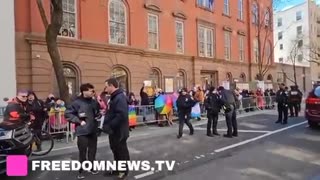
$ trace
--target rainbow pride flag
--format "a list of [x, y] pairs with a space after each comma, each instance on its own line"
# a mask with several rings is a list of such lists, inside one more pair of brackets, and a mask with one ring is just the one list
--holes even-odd
[[128, 112], [129, 116], [129, 124], [130, 128], [132, 126], [136, 126], [137, 124], [137, 117], [136, 113], [135, 106], [131, 105], [130, 104]]

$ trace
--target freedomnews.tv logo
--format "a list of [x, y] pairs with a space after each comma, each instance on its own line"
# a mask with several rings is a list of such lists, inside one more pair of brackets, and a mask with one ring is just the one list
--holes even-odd
[[10, 155], [6, 157], [6, 172], [7, 176], [27, 176], [28, 174], [28, 160], [27, 156], [23, 155]]
[[[169, 171], [173, 171], [175, 163], [175, 161], [171, 161], [157, 160], [153, 162], [158, 166], [156, 167], [152, 167], [150, 161], [95, 161], [91, 162], [89, 161], [85, 161], [81, 163], [78, 161], [55, 160], [51, 161], [32, 161], [31, 168], [32, 171], [40, 170], [43, 171], [77, 171], [81, 169], [86, 170], [84, 171], [89, 171], [93, 169], [99, 171], [125, 171], [127, 166], [129, 171], [161, 171], [165, 169]], [[6, 164], [7, 166], [6, 170], [7, 176], [28, 176], [28, 160], [27, 156], [23, 155], [9, 155], [6, 159]]]

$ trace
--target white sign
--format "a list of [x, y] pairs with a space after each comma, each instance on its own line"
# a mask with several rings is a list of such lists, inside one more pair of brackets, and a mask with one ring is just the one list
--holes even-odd
[[258, 81], [257, 88], [261, 88], [264, 92], [265, 89], [265, 86], [264, 81]]
[[223, 87], [228, 90], [230, 89], [230, 82], [228, 81], [223, 81], [222, 84]]

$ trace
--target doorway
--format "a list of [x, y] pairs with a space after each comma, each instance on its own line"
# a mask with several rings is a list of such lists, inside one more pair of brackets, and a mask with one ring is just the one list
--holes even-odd
[[215, 71], [208, 71], [206, 72], [201, 72], [201, 87], [206, 90], [207, 89], [208, 89], [213, 86], [217, 88], [218, 82], [217, 72]]

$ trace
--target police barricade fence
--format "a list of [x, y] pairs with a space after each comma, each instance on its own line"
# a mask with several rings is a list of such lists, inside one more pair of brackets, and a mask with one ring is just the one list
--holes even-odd
[[[134, 106], [136, 115], [136, 125], [146, 124], [159, 122], [163, 122], [170, 118], [173, 119], [177, 119], [177, 113], [175, 109], [173, 108], [171, 112], [165, 115], [162, 115], [158, 114], [153, 105], [149, 105], [145, 106]], [[251, 97], [248, 97], [240, 99], [237, 109], [238, 113], [248, 112], [253, 111], [267, 109], [274, 109], [276, 102], [276, 97], [274, 96], [262, 96], [260, 97], [255, 96]], [[201, 109], [201, 116], [206, 116], [206, 111]]]
[[[129, 106], [129, 123], [130, 127], [134, 127], [138, 125], [149, 124], [154, 123], [165, 122], [169, 119], [177, 119], [177, 112], [173, 107], [172, 111], [165, 115], [158, 114], [154, 106], [155, 105], [145, 105], [143, 106]], [[65, 109], [51, 109], [48, 114], [49, 115], [44, 127], [49, 133], [53, 135], [64, 134], [66, 138], [68, 144], [70, 135], [73, 140], [74, 138], [75, 125], [67, 121], [64, 116]], [[259, 97], [255, 96], [253, 97], [248, 97], [240, 99], [237, 109], [239, 113], [247, 112], [265, 109], [271, 109], [275, 108], [276, 100], [275, 96], [265, 96]], [[4, 110], [5, 112], [5, 107], [0, 107], [0, 119], [3, 115]], [[104, 115], [100, 120], [100, 128], [102, 128], [103, 121], [104, 119]], [[202, 115], [204, 116], [206, 115], [206, 111], [201, 111]]]
[[44, 123], [45, 128], [51, 135], [55, 135], [60, 139], [62, 139], [58, 137], [62, 135], [65, 135], [67, 144], [69, 141], [69, 137], [70, 135], [73, 140], [74, 125], [67, 121], [64, 115], [65, 111], [65, 108], [52, 108], [48, 113], [48, 118], [45, 124]]

